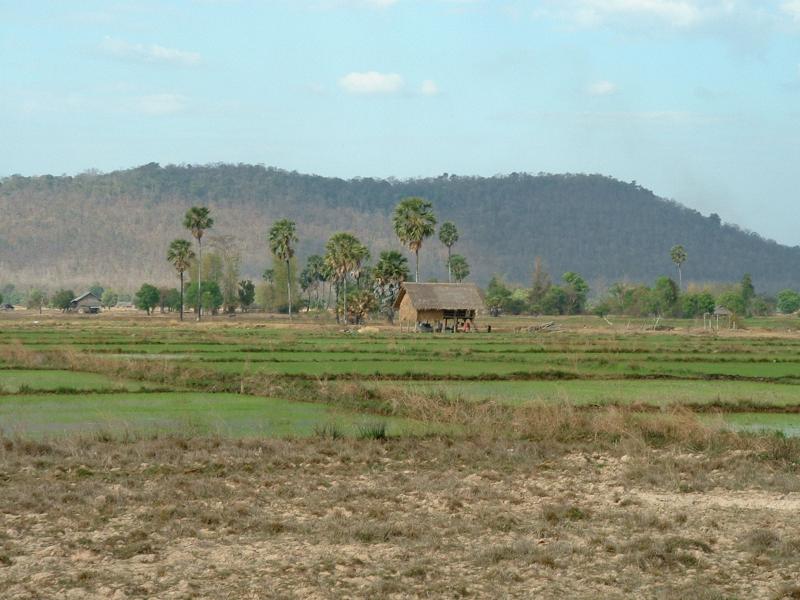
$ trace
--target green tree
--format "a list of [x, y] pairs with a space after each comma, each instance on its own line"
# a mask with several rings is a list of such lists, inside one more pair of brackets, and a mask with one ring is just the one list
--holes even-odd
[[774, 303], [771, 304], [769, 300], [762, 296], [756, 296], [751, 303], [750, 310], [753, 316], [768, 316], [776, 309]]
[[745, 313], [748, 317], [752, 312], [752, 306], [755, 295], [755, 289], [750, 273], [745, 273], [740, 284], [742, 300], [745, 308]]
[[486, 304], [492, 316], [499, 316], [510, 301], [512, 293], [511, 291], [498, 276], [493, 276], [487, 285], [486, 294]]
[[532, 287], [529, 296], [529, 301], [534, 312], [539, 311], [541, 303], [552, 284], [550, 276], [545, 269], [541, 257], [537, 256], [534, 262], [534, 270], [532, 278]]
[[312, 274], [306, 265], [300, 273], [299, 278], [298, 278], [301, 291], [307, 294], [307, 311], [310, 311], [311, 307], [311, 295], [315, 282]]
[[294, 245], [298, 240], [296, 233], [296, 224], [292, 221], [284, 219], [275, 223], [270, 230], [268, 236], [270, 249], [274, 256], [285, 263], [287, 271], [287, 284], [288, 310], [289, 318], [292, 318], [291, 274], [290, 269], [290, 261], [294, 254]]
[[223, 303], [224, 311], [228, 313], [234, 312], [238, 302], [238, 284], [240, 275], [241, 255], [234, 236], [214, 236], [209, 241], [215, 251], [212, 256], [215, 260], [214, 268], [215, 274], [207, 279], [219, 283], [223, 296]]
[[116, 306], [119, 300], [118, 294], [112, 290], [108, 289], [104, 291], [104, 292], [101, 298], [101, 303], [104, 307], [109, 308]]
[[189, 241], [182, 239], [177, 239], [172, 241], [168, 249], [167, 256], [167, 260], [175, 269], [178, 272], [180, 281], [180, 320], [183, 321], [184, 315], [184, 291], [185, 287], [184, 278], [185, 271], [189, 269], [195, 256]]
[[[210, 281], [202, 283], [202, 289], [198, 284], [194, 282], [187, 286], [186, 297], [188, 304], [201, 305], [204, 310], [216, 313], [223, 304], [223, 296], [220, 287], [216, 282]], [[199, 289], [203, 292], [198, 294]]]
[[448, 265], [452, 278], [458, 283], [462, 283], [470, 274], [470, 268], [467, 260], [462, 255], [454, 254], [449, 258]]
[[396, 206], [393, 218], [394, 230], [401, 242], [409, 247], [415, 254], [416, 265], [415, 272], [415, 281], [419, 283], [419, 252], [425, 239], [434, 234], [437, 221], [432, 209], [432, 204], [423, 198], [415, 197], [409, 197], [404, 199]]
[[288, 313], [288, 295], [287, 291], [291, 285], [292, 297], [296, 297], [299, 293], [298, 288], [298, 276], [297, 261], [296, 257], [291, 257], [289, 267], [282, 261], [280, 261], [277, 257], [273, 257], [273, 268], [269, 270], [272, 276], [271, 283], [267, 283], [264, 290], [265, 294], [263, 307], [267, 310], [284, 313]]
[[581, 314], [584, 310], [589, 290], [589, 286], [579, 274], [574, 272], [566, 272], [562, 277], [565, 284], [564, 291], [567, 295], [567, 314]]
[[740, 316], [744, 316], [746, 309], [740, 291], [736, 290], [731, 290], [724, 292], [718, 296], [716, 304], [721, 307], [725, 307], [736, 315]]
[[681, 296], [681, 308], [683, 316], [689, 318], [698, 317], [715, 312], [716, 302], [713, 296], [708, 291], [695, 294], [685, 294]]
[[567, 292], [561, 286], [551, 285], [540, 302], [540, 306], [542, 314], [551, 315], [560, 315], [568, 313], [569, 299]]
[[327, 271], [323, 256], [315, 254], [309, 256], [307, 260], [306, 267], [311, 282], [311, 286], [315, 292], [317, 305], [319, 305], [319, 290], [320, 286], [324, 286], [324, 283], [327, 279]]
[[[337, 290], [341, 289], [343, 293], [343, 313], [347, 321], [347, 277], [361, 268], [360, 262], [368, 252], [365, 246], [352, 234], [340, 232], [333, 235], [326, 244], [325, 262], [330, 268], [337, 285]], [[338, 308], [337, 310], [337, 322], [338, 320]]]
[[652, 294], [652, 312], [659, 316], [664, 316], [673, 315], [677, 309], [679, 298], [679, 293], [677, 284], [670, 278], [666, 277], [660, 277], [656, 282]]
[[800, 294], [793, 290], [789, 289], [785, 289], [777, 294], [777, 307], [780, 312], [784, 314], [790, 314], [800, 310]]
[[447, 260], [448, 274], [448, 282], [452, 282], [451, 248], [459, 239], [459, 233], [454, 223], [448, 221], [442, 224], [439, 230], [439, 239], [443, 245], [447, 248], [448, 256]]
[[159, 301], [159, 307], [162, 314], [165, 310], [172, 311], [178, 311], [181, 306], [181, 294], [176, 288], [160, 288], [159, 291], [160, 296]]
[[[198, 265], [202, 265], [202, 238], [206, 230], [213, 227], [214, 221], [210, 215], [210, 211], [207, 207], [199, 206], [194, 206], [188, 210], [184, 218], [184, 227], [191, 231], [198, 244]], [[197, 314], [196, 319], [201, 321], [201, 299], [198, 294], [195, 305]], [[202, 276], [198, 268], [198, 274], [197, 283], [200, 288], [202, 285]]]
[[51, 307], [61, 309], [63, 313], [69, 308], [71, 301], [75, 298], [75, 294], [73, 290], [60, 289], [54, 294], [51, 300]]
[[134, 303], [136, 307], [147, 312], [148, 315], [151, 315], [154, 308], [159, 305], [160, 295], [158, 288], [150, 284], [144, 283], [140, 288], [135, 295], [134, 299]]
[[243, 312], [247, 312], [255, 299], [255, 293], [256, 291], [254, 283], [250, 280], [241, 280], [238, 285], [238, 300]]
[[[28, 309], [33, 309], [37, 310], [41, 314], [43, 306], [47, 303], [47, 299], [45, 294], [42, 290], [38, 289], [34, 289], [28, 294], [27, 301], [26, 305]], [[0, 303], [2, 303], [2, 296], [0, 296]]]
[[373, 271], [373, 278], [375, 294], [382, 310], [386, 315], [390, 323], [393, 322], [394, 314], [393, 306], [403, 282], [407, 280], [409, 276], [408, 261], [399, 251], [382, 251]]
[[97, 283], [93, 283], [89, 288], [89, 292], [95, 295], [98, 299], [102, 298], [103, 292], [105, 291], [104, 287]]
[[671, 248], [670, 255], [672, 261], [677, 267], [679, 280], [678, 285], [679, 289], [682, 289], [682, 266], [686, 261], [688, 257], [687, 253], [682, 245], [676, 245]]

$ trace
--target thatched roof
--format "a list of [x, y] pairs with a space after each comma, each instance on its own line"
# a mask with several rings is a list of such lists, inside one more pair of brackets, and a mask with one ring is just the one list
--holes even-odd
[[723, 306], [716, 306], [714, 313], [713, 311], [713, 316], [732, 316], [733, 314], [734, 313], [727, 308]]
[[84, 300], [93, 300], [99, 303], [100, 299], [92, 292], [87, 292], [73, 299], [71, 302], [72, 303], [76, 304]]
[[431, 283], [404, 283], [394, 305], [395, 309], [399, 307], [405, 295], [409, 294], [413, 307], [417, 310], [478, 310], [484, 307], [483, 298], [480, 291], [476, 285], [471, 283], [463, 284]]

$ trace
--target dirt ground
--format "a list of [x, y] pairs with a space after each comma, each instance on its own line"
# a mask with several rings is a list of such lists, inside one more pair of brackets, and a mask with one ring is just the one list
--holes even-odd
[[0, 451], [0, 597], [5, 598], [517, 598], [800, 598], [800, 483], [795, 467], [768, 461], [748, 451], [736, 450], [713, 455], [649, 449], [632, 455], [531, 442], [430, 439], [377, 441], [333, 439], [294, 441], [234, 441], [172, 437], [152, 440], [117, 441], [89, 439], [44, 443], [6, 440]]

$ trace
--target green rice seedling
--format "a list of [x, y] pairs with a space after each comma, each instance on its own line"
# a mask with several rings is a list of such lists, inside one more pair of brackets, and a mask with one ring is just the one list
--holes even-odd
[[358, 439], [365, 440], [373, 440], [384, 441], [388, 439], [387, 428], [387, 424], [384, 422], [375, 422], [371, 423], [367, 423], [358, 425], [357, 434]]
[[314, 429], [314, 435], [319, 438], [335, 440], [345, 438], [344, 433], [338, 425], [334, 423], [329, 422], [316, 425]]

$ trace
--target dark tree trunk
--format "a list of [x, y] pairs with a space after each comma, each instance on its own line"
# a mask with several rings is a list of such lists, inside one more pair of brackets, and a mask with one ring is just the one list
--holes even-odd
[[183, 321], [184, 317], [184, 273], [182, 270], [180, 273], [180, 321]]

